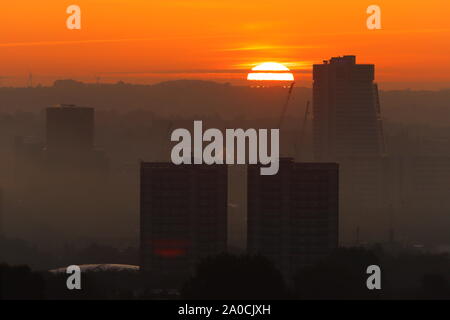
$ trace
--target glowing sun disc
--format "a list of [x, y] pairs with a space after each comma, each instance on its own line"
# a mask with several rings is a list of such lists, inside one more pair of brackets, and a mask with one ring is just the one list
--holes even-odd
[[285, 66], [279, 63], [273, 62], [266, 62], [261, 64], [260, 64], [251, 69], [254, 71], [289, 71], [289, 69]]
[[294, 81], [294, 76], [287, 67], [279, 63], [271, 62], [266, 62], [254, 67], [252, 70], [257, 72], [250, 72], [247, 76], [247, 80], [256, 81]]

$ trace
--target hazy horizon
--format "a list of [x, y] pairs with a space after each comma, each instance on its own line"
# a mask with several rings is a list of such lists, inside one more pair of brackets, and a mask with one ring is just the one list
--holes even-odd
[[[229, 79], [222, 79], [218, 80], [214, 79], [192, 78], [187, 77], [167, 79], [144, 80], [136, 78], [114, 78], [108, 79], [104, 78], [96, 79], [91, 79], [87, 78], [83, 79], [67, 77], [56, 77], [40, 83], [34, 74], [33, 77], [33, 85], [29, 87], [29, 75], [23, 77], [23, 79], [14, 84], [9, 84], [5, 81], [8, 77], [0, 78], [0, 89], [5, 88], [37, 88], [42, 87], [46, 88], [53, 87], [56, 81], [60, 81], [69, 80], [79, 82], [88, 85], [115, 85], [121, 83], [129, 85], [144, 86], [151, 86], [163, 83], [186, 81], [210, 82], [220, 84], [226, 84], [238, 87], [254, 87], [256, 84], [244, 79], [237, 80]], [[409, 86], [405, 83], [377, 83], [381, 91], [445, 91], [450, 90], [450, 82], [440, 87], [436, 87], [434, 83], [423, 83], [419, 85], [416, 83]], [[296, 83], [295, 88], [301, 88], [312, 89], [312, 78], [311, 81], [295, 81]], [[286, 86], [280, 83], [279, 87]]]
[[295, 73], [297, 84], [303, 87], [311, 82], [311, 66], [333, 56], [353, 54], [358, 57], [357, 64], [376, 64], [376, 80], [383, 89], [437, 89], [450, 86], [449, 44], [450, 26], [446, 13], [450, 11], [449, 1], [431, 0], [425, 5], [418, 1], [395, 1], [379, 0], [376, 4], [382, 9], [381, 30], [369, 30], [366, 25], [368, 3], [355, 0], [316, 2], [302, 2], [290, 0], [243, 1], [164, 1], [116, 0], [112, 2], [103, 0], [78, 0], [75, 4], [81, 8], [81, 30], [66, 29], [67, 3], [50, 0], [34, 1], [26, 0], [18, 2], [7, 2], [2, 7], [2, 29], [15, 31], [0, 33], [0, 49], [2, 53], [2, 67], [0, 78], [2, 85], [21, 86], [27, 84], [32, 72], [33, 83], [47, 85], [57, 78], [72, 78], [84, 81], [119, 81], [149, 83], [180, 78], [226, 81], [233, 83], [245, 82], [245, 74], [254, 66], [266, 61], [274, 61], [286, 65]]

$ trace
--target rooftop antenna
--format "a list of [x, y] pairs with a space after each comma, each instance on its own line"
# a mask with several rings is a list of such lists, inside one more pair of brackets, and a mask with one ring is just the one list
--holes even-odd
[[27, 84], [29, 88], [32, 88], [33, 86], [33, 75], [30, 71], [28, 78], [28, 82]]

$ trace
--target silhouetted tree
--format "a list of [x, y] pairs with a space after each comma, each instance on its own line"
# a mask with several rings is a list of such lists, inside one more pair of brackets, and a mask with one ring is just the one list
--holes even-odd
[[18, 239], [12, 239], [0, 236], [0, 263], [6, 263], [10, 265], [29, 265], [31, 269], [37, 270], [44, 269], [50, 266], [55, 264], [55, 257], [49, 254], [45, 253], [41, 251], [35, 246], [31, 244], [26, 241]]
[[367, 278], [370, 276], [366, 272], [367, 267], [374, 264], [379, 265], [378, 259], [372, 251], [367, 250], [360, 248], [341, 248], [334, 251], [331, 255], [312, 266], [301, 268], [294, 277], [294, 288], [295, 296], [300, 299], [370, 299], [379, 298], [379, 290], [369, 290], [366, 285]]
[[90, 300], [131, 299], [135, 298], [135, 293], [142, 291], [141, 279], [139, 273], [125, 270], [121, 271], [88, 271], [82, 273], [81, 284], [81, 290], [68, 290], [66, 284], [68, 275], [64, 273], [55, 274], [49, 273], [45, 273], [46, 287], [46, 298], [54, 300]]
[[450, 285], [447, 279], [443, 275], [439, 274], [427, 274], [422, 277], [421, 281], [421, 285], [419, 293], [419, 299], [445, 300], [450, 299]]
[[10, 300], [35, 300], [44, 298], [44, 281], [41, 275], [32, 271], [28, 266], [11, 266], [4, 264], [0, 264], [0, 295], [1, 299]]
[[207, 258], [198, 264], [195, 275], [185, 283], [181, 291], [181, 297], [185, 299], [208, 299], [212, 300], [229, 299], [281, 299], [286, 297], [286, 290], [281, 273], [275, 267], [269, 260], [261, 256], [257, 256], [243, 255], [239, 256], [227, 254], [223, 254], [216, 256]]

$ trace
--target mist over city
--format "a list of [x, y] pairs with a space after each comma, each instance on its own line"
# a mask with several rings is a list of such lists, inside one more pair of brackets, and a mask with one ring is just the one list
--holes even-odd
[[[178, 316], [247, 315], [270, 315], [278, 300], [450, 300], [450, 82], [448, 29], [442, 17], [449, 4], [431, 0], [421, 21], [411, 20], [412, 13], [421, 14], [423, 9], [413, 3], [405, 16], [399, 3], [381, 1], [375, 6], [348, 0], [323, 6], [312, 2], [279, 1], [221, 2], [186, 1], [173, 3], [121, 1], [104, 8], [100, 0], [60, 6], [44, 0], [41, 5], [29, 3], [36, 15], [26, 20], [36, 25], [35, 31], [6, 18], [2, 23], [16, 32], [0, 37], [1, 62], [0, 77], [0, 287], [2, 300], [168, 300]], [[267, 301], [267, 304], [234, 305], [226, 301]], [[224, 301], [224, 310], [214, 309], [206, 300]], [[10, 17], [18, 17], [17, 7], [6, 4]], [[144, 12], [156, 12], [153, 20], [144, 20]], [[276, 13], [283, 7], [283, 19]]]

